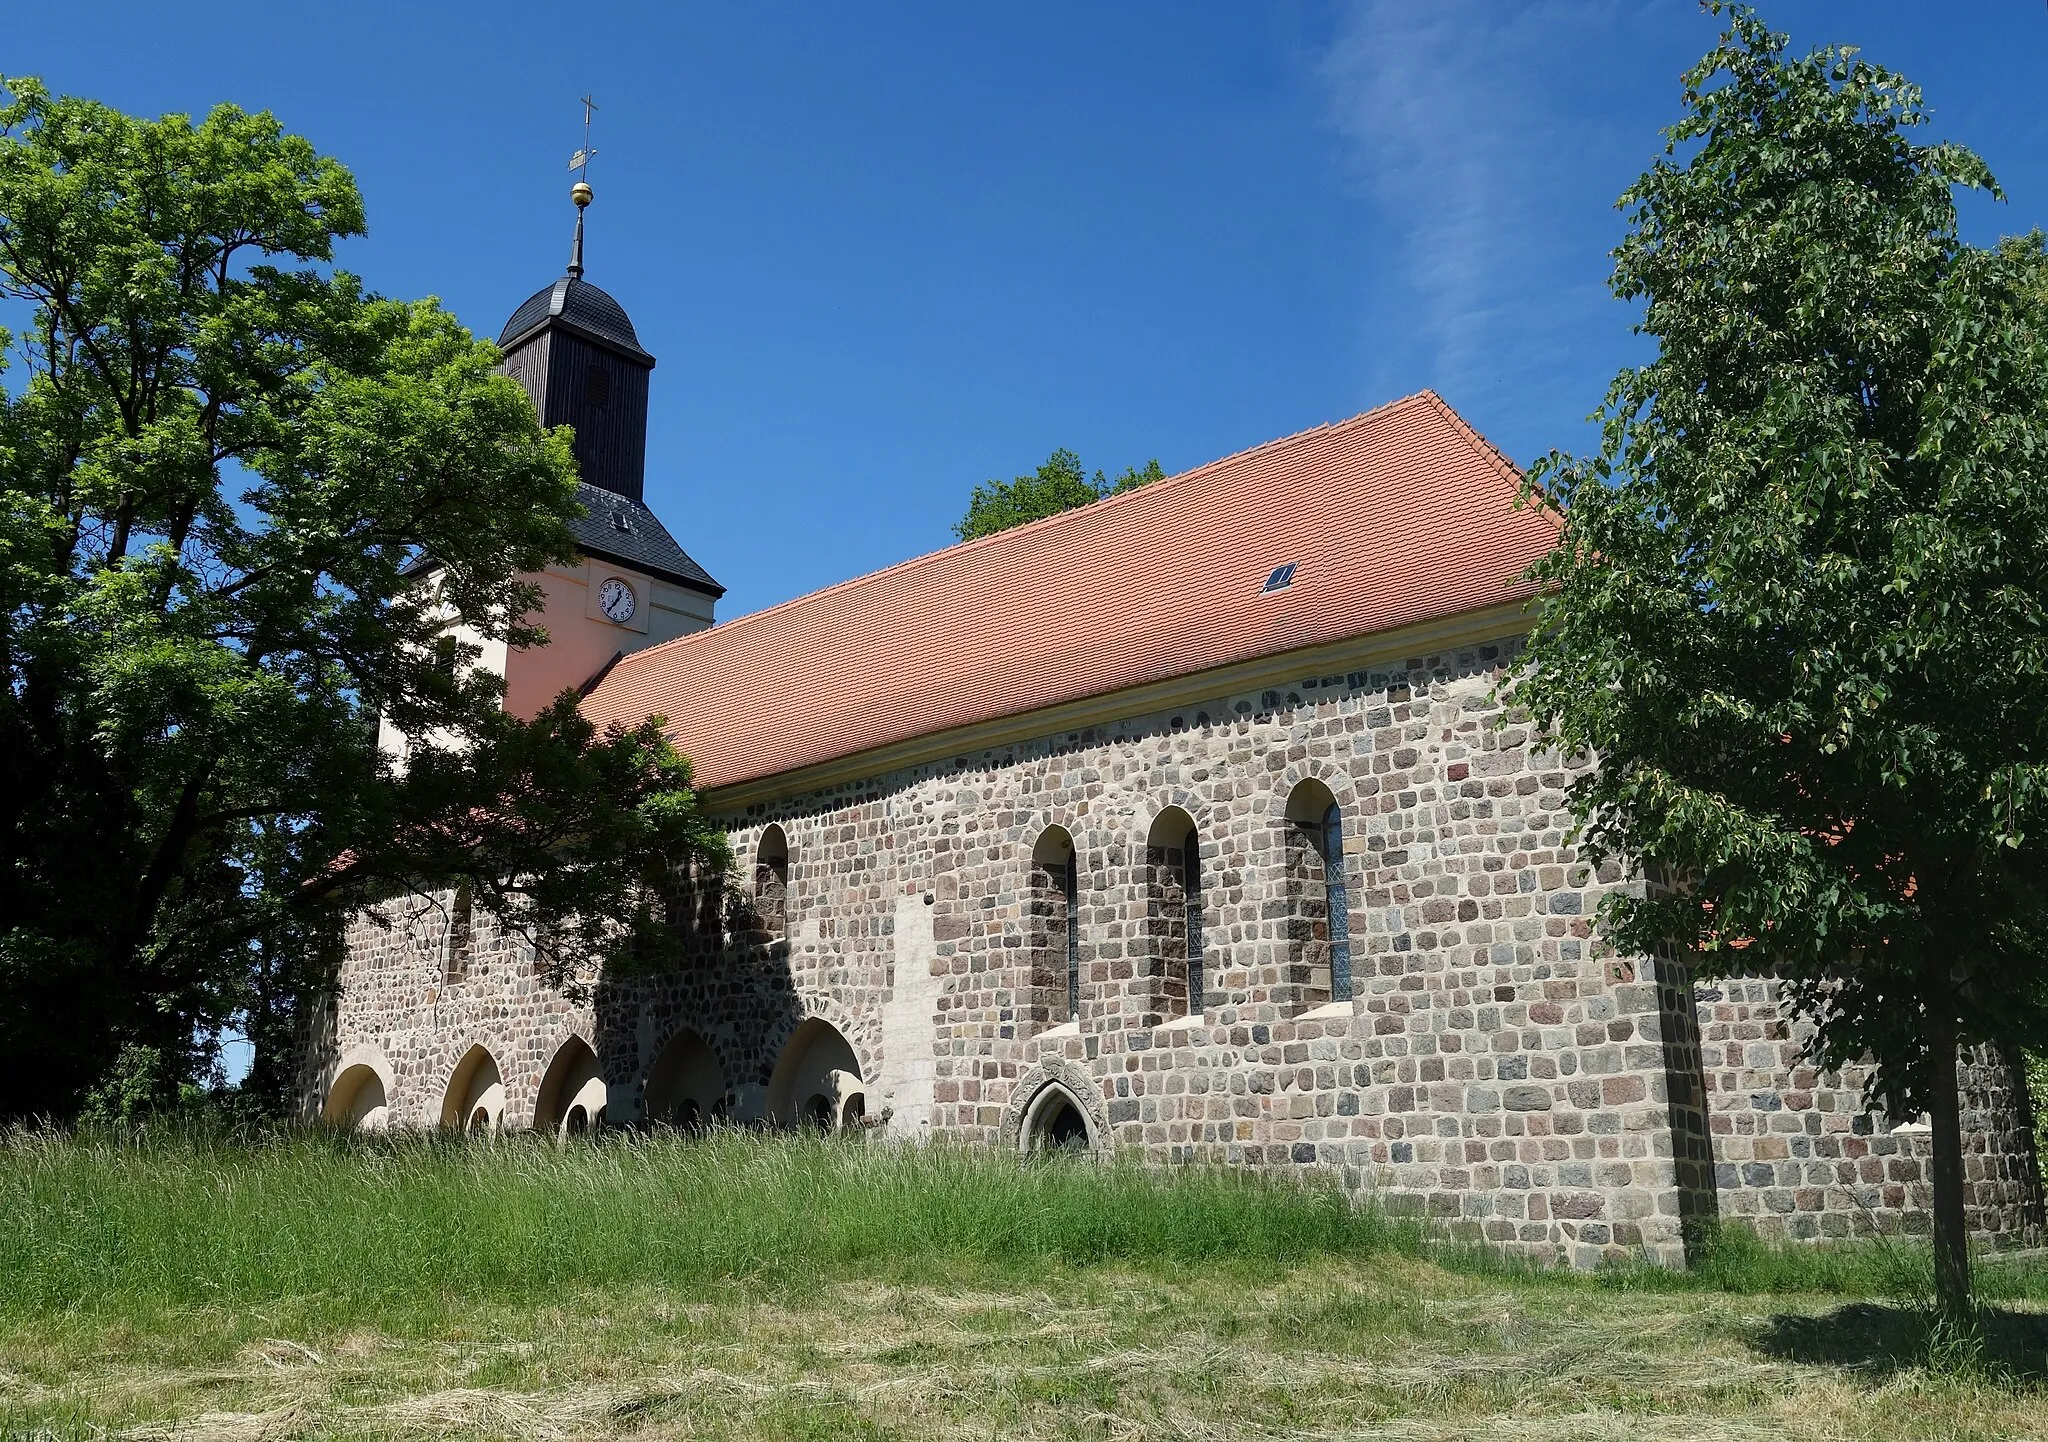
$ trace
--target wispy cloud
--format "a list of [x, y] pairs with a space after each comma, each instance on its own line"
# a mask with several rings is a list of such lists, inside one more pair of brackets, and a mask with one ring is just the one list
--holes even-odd
[[[1657, 147], [1656, 129], [1676, 97], [1675, 77], [1697, 28], [1669, 23], [1678, 7], [1607, 0], [1552, 0], [1507, 6], [1492, 0], [1364, 0], [1347, 14], [1321, 66], [1331, 122], [1343, 138], [1373, 216], [1375, 267], [1362, 339], [1368, 382], [1380, 394], [1434, 384], [1458, 403], [1485, 411], [1503, 442], [1526, 458], [1556, 421], [1569, 424], [1590, 409], [1626, 344], [1626, 318], [1605, 293], [1606, 253], [1620, 232], [1611, 201]], [[1660, 116], [1653, 96], [1669, 95]]]

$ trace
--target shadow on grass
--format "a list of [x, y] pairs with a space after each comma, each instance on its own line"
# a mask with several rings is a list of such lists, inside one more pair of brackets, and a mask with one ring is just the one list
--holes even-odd
[[1879, 1380], [1910, 1367], [1941, 1371], [1985, 1370], [2018, 1382], [2048, 1383], [2048, 1315], [1984, 1308], [1979, 1312], [1976, 1338], [1958, 1338], [1941, 1327], [1928, 1309], [1910, 1306], [1854, 1303], [1822, 1315], [1778, 1314], [1753, 1341], [1761, 1352], [1784, 1361], [1840, 1367], [1864, 1372]]

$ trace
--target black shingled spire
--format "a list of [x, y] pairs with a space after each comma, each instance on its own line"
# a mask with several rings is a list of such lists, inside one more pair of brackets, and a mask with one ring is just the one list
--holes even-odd
[[571, 193], [578, 209], [573, 255], [565, 276], [531, 297], [515, 311], [498, 339], [509, 371], [527, 389], [545, 426], [570, 425], [575, 428], [575, 449], [585, 482], [606, 491], [638, 501], [643, 495], [649, 376], [656, 359], [641, 346], [627, 314], [611, 296], [583, 279], [583, 214], [593, 195], [588, 184], [578, 180]]
[[580, 497], [590, 515], [571, 527], [584, 549], [715, 596], [724, 590], [679, 547], [643, 501], [649, 384], [656, 358], [644, 349], [626, 312], [607, 292], [583, 279], [583, 213], [592, 198], [590, 188], [580, 180], [571, 191], [579, 212], [568, 273], [519, 305], [497, 339], [508, 371], [526, 389], [544, 426], [572, 425], [574, 448], [584, 484]]

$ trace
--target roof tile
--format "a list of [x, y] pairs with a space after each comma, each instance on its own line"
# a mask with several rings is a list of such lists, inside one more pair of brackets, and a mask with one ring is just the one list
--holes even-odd
[[584, 553], [639, 569], [657, 577], [714, 596], [721, 596], [725, 589], [682, 549], [658, 518], [641, 501], [580, 481], [577, 496], [586, 513], [569, 521], [569, 528]]
[[[1332, 425], [1318, 427], [1054, 517], [935, 552], [623, 658], [583, 704], [599, 724], [662, 716], [707, 789], [764, 777], [933, 733], [1258, 658], [1475, 610], [1533, 593], [1521, 574], [1555, 542], [1555, 524], [1540, 510], [1514, 507], [1519, 473], [1433, 393], [1425, 392]], [[1277, 566], [1296, 563], [1292, 584], [1268, 594], [1261, 589]]]

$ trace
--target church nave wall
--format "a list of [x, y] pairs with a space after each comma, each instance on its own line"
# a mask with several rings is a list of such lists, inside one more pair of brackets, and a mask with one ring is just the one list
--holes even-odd
[[[1534, 747], [1527, 727], [1500, 715], [1491, 690], [1520, 654], [1514, 638], [1377, 663], [920, 764], [755, 805], [731, 820], [737, 878], [752, 907], [706, 923], [696, 956], [667, 975], [605, 977], [576, 1005], [535, 981], [529, 952], [476, 917], [467, 966], [446, 969], [452, 898], [386, 931], [357, 927], [328, 1048], [328, 1080], [366, 1046], [390, 1057], [389, 1124], [434, 1125], [464, 1056], [485, 1045], [502, 1076], [505, 1126], [530, 1124], [549, 1068], [572, 1032], [593, 1047], [611, 1124], [830, 1120], [893, 1136], [1017, 1147], [1082, 1145], [1162, 1164], [1197, 1162], [1316, 1172], [1494, 1244], [1583, 1264], [1626, 1253], [1679, 1259], [1686, 1225], [1725, 1212], [1798, 1237], [1905, 1223], [1925, 1160], [1913, 1141], [1854, 1134], [1855, 1081], [1803, 1072], [1774, 1016], [1728, 1010], [1744, 983], [1697, 990], [1681, 968], [1600, 952], [1591, 933], [1601, 896], [1626, 882], [1577, 859], [1564, 803], [1574, 766]], [[2020, 1224], [2019, 1160], [1991, 1089], [1973, 1137], [1980, 1230], [2005, 1236]], [[1765, 1095], [1821, 1128], [1801, 1141]], [[350, 1091], [332, 1105], [368, 1116], [374, 1093]]]
[[[1023, 1103], [1050, 1080], [1087, 1076], [1102, 1146], [1160, 1161], [1317, 1168], [1503, 1243], [1590, 1258], [1617, 1248], [1672, 1253], [1680, 1237], [1659, 1015], [1649, 964], [1596, 958], [1590, 916], [1617, 875], [1593, 876], [1565, 841], [1564, 762], [1531, 749], [1525, 727], [1494, 728], [1490, 687], [1517, 653], [1510, 641], [1333, 675], [952, 759], [760, 807], [734, 830], [744, 875], [768, 826], [787, 847], [786, 927], [793, 968], [860, 1011], [892, 996], [850, 997], [895, 970], [897, 926], [921, 915], [929, 924], [931, 1135], [1016, 1146]], [[1303, 826], [1288, 811], [1304, 784], [1340, 808], [1353, 996], [1335, 999], [1322, 882], [1304, 876]], [[1079, 1021], [1064, 1018], [1064, 919], [1039, 842], [1054, 827], [1072, 842], [1079, 981]], [[1184, 812], [1197, 838], [1200, 912], [1175, 911], [1190, 884], [1179, 836], [1158, 832]], [[1187, 1010], [1189, 946], [1200, 947], [1200, 1013]]]

